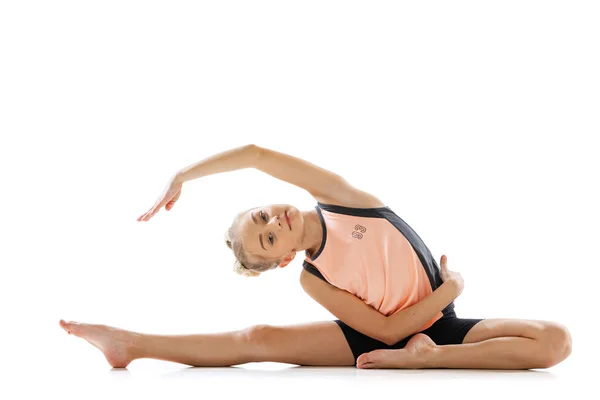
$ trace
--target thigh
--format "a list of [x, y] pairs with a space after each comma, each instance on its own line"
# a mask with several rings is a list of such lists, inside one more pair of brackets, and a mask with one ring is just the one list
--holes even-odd
[[471, 328], [464, 338], [463, 343], [469, 343], [478, 342], [497, 337], [523, 337], [537, 339], [549, 328], [553, 328], [553, 323], [548, 321], [517, 319], [492, 318], [483, 320]]
[[404, 339], [392, 346], [364, 334], [354, 329], [338, 319], [338, 320], [333, 321], [338, 324], [345, 337], [354, 358], [354, 365], [356, 365], [359, 356], [364, 353], [368, 353], [375, 350], [382, 349], [400, 349], [404, 347], [410, 338], [410, 337]]
[[302, 365], [325, 366], [346, 366], [355, 365], [354, 357], [347, 341], [340, 327], [333, 321], [314, 322], [281, 326], [271, 325], [260, 325], [249, 328], [247, 337], [251, 345], [252, 352], [251, 357], [254, 362], [269, 361]]
[[430, 327], [425, 330], [420, 332], [428, 336], [438, 345], [448, 345], [463, 344], [466, 336], [477, 326], [486, 320], [482, 319], [459, 318], [454, 314], [450, 315], [446, 315], [437, 321]]

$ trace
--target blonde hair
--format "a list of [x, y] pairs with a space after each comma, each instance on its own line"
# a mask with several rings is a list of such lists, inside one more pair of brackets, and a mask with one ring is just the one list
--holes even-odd
[[233, 252], [236, 259], [233, 265], [233, 271], [240, 275], [248, 277], [255, 277], [266, 271], [277, 268], [279, 264], [279, 261], [271, 261], [265, 260], [257, 262], [250, 261], [246, 250], [243, 245], [241, 238], [237, 230], [238, 220], [243, 215], [250, 210], [248, 210], [237, 215], [232, 224], [225, 232], [225, 243]]

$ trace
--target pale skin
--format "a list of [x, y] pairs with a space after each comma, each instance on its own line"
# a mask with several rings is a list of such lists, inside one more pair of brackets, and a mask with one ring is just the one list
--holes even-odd
[[[235, 331], [181, 335], [158, 335], [135, 332], [104, 325], [60, 321], [60, 326], [67, 332], [84, 339], [99, 349], [113, 368], [125, 368], [135, 359], [152, 358], [195, 366], [228, 366], [265, 361], [318, 366], [355, 366], [359, 368], [443, 368], [518, 369], [549, 368], [565, 360], [571, 354], [571, 336], [565, 325], [550, 321], [515, 319], [485, 319], [471, 328], [461, 344], [438, 346], [428, 336], [416, 332], [391, 332], [379, 336], [392, 344], [399, 338], [414, 334], [403, 349], [381, 349], [362, 354], [356, 363], [344, 335], [334, 321], [324, 321], [282, 326], [258, 325]], [[179, 171], [173, 176], [156, 202], [138, 221], [148, 221], [161, 209], [170, 210], [179, 198], [184, 183], [207, 175], [245, 168], [255, 168], [308, 191], [319, 202], [361, 208], [380, 207], [385, 204], [372, 195], [353, 187], [341, 177], [298, 158], [253, 145], [247, 145], [217, 154]], [[286, 203], [248, 209], [237, 220], [243, 243], [253, 259], [279, 260], [279, 267], [287, 267], [299, 250], [313, 255], [322, 242], [322, 230], [316, 210], [302, 211]], [[441, 259], [441, 274], [449, 301], [460, 294], [463, 283], [459, 273], [448, 270], [446, 256]], [[312, 294], [319, 283], [313, 284], [309, 275], [303, 279]], [[378, 313], [376, 322], [387, 320]], [[291, 226], [287, 223], [286, 213], [290, 218]], [[346, 307], [355, 307], [353, 302]]]

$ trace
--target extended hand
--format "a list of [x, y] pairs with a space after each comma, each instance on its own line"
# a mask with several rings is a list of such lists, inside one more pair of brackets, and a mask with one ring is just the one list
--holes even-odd
[[177, 175], [174, 175], [167, 184], [165, 189], [162, 195], [158, 199], [154, 205], [144, 214], [142, 216], [138, 217], [137, 221], [148, 221], [152, 217], [164, 206], [167, 211], [171, 209], [180, 196], [183, 183]]
[[441, 269], [441, 277], [444, 283], [445, 282], [449, 281], [457, 285], [458, 294], [462, 293], [464, 286], [464, 282], [462, 277], [460, 273], [452, 271], [447, 268], [447, 257], [442, 254], [440, 263]]

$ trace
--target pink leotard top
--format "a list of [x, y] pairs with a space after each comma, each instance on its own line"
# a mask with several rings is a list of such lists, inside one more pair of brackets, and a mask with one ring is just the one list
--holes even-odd
[[[304, 269], [329, 283], [358, 297], [370, 306], [387, 316], [391, 315], [422, 300], [443, 283], [438, 265], [425, 244], [411, 227], [388, 207], [368, 208], [354, 208], [325, 204], [318, 202], [316, 207], [323, 229], [323, 240], [319, 250], [312, 256], [307, 254], [303, 263]], [[446, 313], [452, 313], [455, 305], [451, 303], [420, 329], [425, 330]]]

